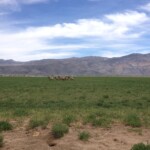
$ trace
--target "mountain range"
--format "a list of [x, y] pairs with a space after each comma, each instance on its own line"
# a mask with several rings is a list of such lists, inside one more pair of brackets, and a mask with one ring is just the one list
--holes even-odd
[[134, 53], [136, 54], [131, 54], [126, 56], [110, 58], [93, 56], [79, 58], [73, 57], [75, 58], [59, 59], [47, 59], [31, 61], [26, 62], [22, 62], [11, 60], [6, 60], [0, 59], [0, 75], [30, 75], [38, 76], [59, 75], [64, 75], [85, 76], [150, 76], [150, 53], [148, 54], [138, 54]]

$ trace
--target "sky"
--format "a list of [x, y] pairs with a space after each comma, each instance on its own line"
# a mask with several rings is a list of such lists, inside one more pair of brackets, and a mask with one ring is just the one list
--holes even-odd
[[12, 59], [18, 61], [25, 61], [45, 59], [58, 59], [74, 57], [98, 56], [107, 57], [118, 57], [134, 53], [141, 53], [143, 54], [150, 53], [150, 0], [0, 0], [0, 59]]

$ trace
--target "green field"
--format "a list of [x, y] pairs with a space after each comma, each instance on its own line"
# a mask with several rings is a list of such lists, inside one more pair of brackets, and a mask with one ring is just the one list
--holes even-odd
[[8, 119], [18, 119], [31, 118], [31, 120], [45, 120], [49, 122], [53, 122], [62, 121], [68, 122], [78, 121], [84, 123], [90, 123], [96, 126], [108, 126], [116, 122], [124, 123], [128, 117], [136, 121], [136, 118], [140, 119], [142, 127], [150, 127], [150, 78], [109, 77], [78, 77], [73, 80], [63, 81], [49, 80], [45, 77], [0, 77], [0, 120]]

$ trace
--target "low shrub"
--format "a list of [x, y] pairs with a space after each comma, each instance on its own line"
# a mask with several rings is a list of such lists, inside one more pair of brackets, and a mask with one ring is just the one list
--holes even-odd
[[0, 134], [0, 147], [3, 147], [3, 139], [4, 141], [3, 135]]
[[133, 145], [134, 146], [130, 149], [133, 150], [150, 150], [150, 145], [148, 144], [146, 145], [142, 143], [140, 143]]
[[59, 138], [63, 137], [65, 133], [68, 133], [69, 129], [67, 125], [60, 123], [56, 123], [58, 124], [54, 124], [52, 128], [52, 133], [54, 137], [55, 138]]
[[94, 120], [93, 118], [92, 125], [95, 126], [108, 127], [110, 123], [107, 119], [103, 118], [95, 118]]
[[72, 115], [68, 115], [63, 118], [63, 123], [69, 126], [70, 126], [71, 123], [75, 121], [75, 117]]
[[103, 98], [108, 99], [109, 97], [109, 95], [103, 95]]
[[0, 121], [0, 131], [3, 131], [12, 130], [13, 127], [9, 122], [5, 121]]
[[109, 108], [116, 107], [116, 104], [110, 100], [109, 100], [101, 99], [103, 100], [99, 100], [96, 105], [99, 107], [105, 108]]
[[90, 136], [89, 132], [85, 131], [81, 132], [79, 135], [79, 139], [83, 141], [88, 141], [88, 140]]
[[17, 109], [14, 111], [14, 115], [18, 117], [28, 116], [29, 114], [26, 110], [22, 109]]
[[48, 123], [48, 120], [38, 119], [31, 119], [29, 123], [29, 128], [33, 129], [40, 126], [43, 128], [47, 128], [46, 127]]
[[110, 127], [110, 125], [112, 122], [112, 120], [106, 116], [104, 115], [105, 116], [94, 114], [93, 115], [89, 115], [86, 119], [86, 122], [84, 123], [91, 123], [93, 126], [98, 127], [105, 127], [103, 128], [107, 127], [106, 128]]
[[141, 121], [138, 115], [136, 114], [129, 114], [125, 117], [124, 121], [125, 125], [131, 126], [132, 127], [141, 127], [142, 125]]

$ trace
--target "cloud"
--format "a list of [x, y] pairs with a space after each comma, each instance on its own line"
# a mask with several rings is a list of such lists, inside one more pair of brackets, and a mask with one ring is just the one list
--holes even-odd
[[54, 43], [50, 41], [48, 42], [46, 41], [47, 39], [41, 37], [27, 36], [23, 36], [23, 31], [21, 37], [19, 33], [10, 33], [4, 34], [6, 33], [0, 33], [0, 56], [3, 58], [8, 59], [12, 58], [16, 60], [25, 61], [34, 59], [49, 58], [60, 58], [73, 56], [73, 53], [75, 56], [75, 51], [78, 49], [82, 49], [90, 46], [86, 45], [80, 44], [62, 44]]
[[[26, 5], [30, 5], [40, 3], [45, 3], [49, 1], [50, 0], [0, 0], [0, 9], [3, 10], [19, 11], [21, 10], [21, 5], [25, 4]], [[52, 0], [54, 1], [56, 0]]]
[[[48, 38], [49, 39], [60, 37], [74, 38], [78, 38], [92, 36], [101, 37], [103, 38], [108, 36], [112, 38], [115, 36], [119, 38], [123, 37], [124, 38], [126, 33], [130, 30], [134, 30], [134, 27], [139, 25], [149, 20], [148, 16], [145, 15], [147, 14], [135, 12], [129, 12], [131, 13], [120, 14], [110, 15], [106, 15], [106, 17], [110, 22], [105, 22], [100, 19], [81, 19], [74, 23], [69, 23], [57, 24], [53, 26], [37, 27], [31, 27], [26, 29], [23, 33], [21, 32], [17, 34], [17, 36], [24, 37]], [[129, 34], [126, 36], [131, 37], [132, 37], [133, 34]]]
[[[15, 31], [9, 32], [11, 31], [0, 32], [0, 56], [4, 58], [12, 58], [16, 60], [27, 60], [45, 58], [50, 58], [54, 57], [56, 58], [67, 57], [72, 56], [76, 54], [77, 56], [77, 50], [92, 49], [103, 49], [101, 48], [110, 49], [106, 51], [110, 54], [109, 50], [111, 49], [110, 47], [119, 51], [119, 49], [126, 49], [131, 47], [130, 42], [133, 44], [135, 40], [141, 38], [145, 32], [145, 23], [149, 22], [150, 18], [144, 13], [135, 11], [126, 11], [128, 12], [113, 14], [104, 15], [103, 19], [80, 19], [75, 22], [71, 23], [67, 23], [57, 24], [52, 26], [34, 27], [28, 27], [19, 31]], [[72, 39], [76, 40], [77, 39], [85, 41], [80, 43], [74, 44], [70, 43], [68, 44], [60, 44], [56, 40], [60, 38], [65, 39]], [[118, 47], [117, 43], [121, 43]]]
[[[48, 53], [43, 52], [43, 53], [32, 54], [28, 54], [24, 55], [16, 54], [12, 55], [12, 58], [17, 58], [14, 60], [23, 61], [35, 60], [46, 59], [54, 58], [56, 59], [65, 58], [72, 57], [76, 55], [76, 53], [72, 52], [58, 52], [60, 53], [56, 52], [55, 53], [47, 52]], [[5, 59], [10, 59], [10, 57], [6, 56]]]
[[44, 3], [50, 1], [48, 0], [22, 0], [22, 3], [27, 4], [31, 4], [40, 3]]
[[128, 11], [124, 13], [120, 13], [114, 14], [106, 15], [106, 18], [112, 21], [116, 24], [124, 26], [132, 26], [140, 24], [150, 19], [149, 18], [145, 13], [140, 13], [136, 11]]
[[4, 12], [0, 12], [0, 16], [4, 16], [9, 14], [10, 13]]
[[49, 1], [50, 0], [1, 0], [0, 3], [0, 5], [17, 5], [22, 3], [23, 4], [29, 4], [42, 3]]
[[108, 39], [110, 40], [116, 38], [138, 38], [141, 34], [143, 32], [140, 32], [134, 31], [135, 27], [138, 27], [149, 20], [149, 18], [145, 13], [141, 13], [134, 11], [130, 12], [125, 12], [125, 13], [105, 15], [105, 19], [104, 20], [98, 19], [81, 19], [74, 23], [69, 23], [57, 24], [53, 26], [37, 27], [31, 27], [22, 32], [20, 32], [14, 35], [11, 36], [15, 37], [16, 36], [20, 38], [35, 38], [50, 39], [62, 37], [67, 38], [73, 38], [94, 37], [99, 37], [104, 39]]
[[145, 5], [140, 7], [140, 9], [150, 12], [150, 3], [149, 3]]

